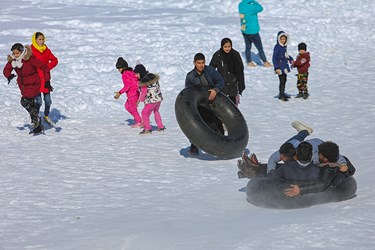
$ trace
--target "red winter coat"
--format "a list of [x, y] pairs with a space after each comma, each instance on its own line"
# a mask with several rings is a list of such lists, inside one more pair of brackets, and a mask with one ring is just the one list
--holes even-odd
[[299, 54], [296, 59], [296, 60], [293, 64], [293, 66], [297, 68], [299, 74], [307, 73], [310, 66], [310, 56], [309, 52], [304, 52], [306, 53]]
[[8, 79], [11, 75], [14, 69], [18, 77], [17, 76], [17, 81], [22, 97], [33, 98], [40, 94], [40, 88], [41, 82], [40, 77], [37, 70], [39, 69], [43, 71], [44, 77], [46, 81], [50, 81], [50, 73], [47, 65], [32, 55], [31, 49], [29, 46], [25, 46], [26, 54], [22, 60], [23, 64], [21, 68], [13, 68], [11, 64], [13, 60], [11, 56], [8, 56], [8, 62], [5, 66], [3, 72], [4, 76]]
[[[50, 49], [46, 46], [46, 49], [42, 52], [41, 52], [32, 45], [31, 46], [32, 52], [35, 57], [46, 64], [47, 64], [48, 67], [50, 71], [51, 70], [58, 64], [58, 60], [53, 54]], [[38, 69], [38, 71], [41, 81], [41, 85], [40, 92], [45, 93], [49, 93], [50, 91], [49, 89], [44, 87], [45, 79], [43, 71]]]

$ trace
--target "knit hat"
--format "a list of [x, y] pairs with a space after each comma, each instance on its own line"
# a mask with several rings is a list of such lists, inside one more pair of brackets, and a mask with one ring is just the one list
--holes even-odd
[[128, 68], [128, 63], [121, 57], [120, 57], [117, 59], [116, 66], [117, 69], [122, 68], [126, 68], [124, 69]]
[[298, 50], [305, 50], [306, 52], [307, 48], [307, 45], [305, 43], [302, 43], [298, 44]]
[[145, 66], [141, 64], [137, 64], [134, 69], [134, 73], [139, 73], [140, 75], [140, 79], [142, 79], [145, 75], [146, 77], [147, 72], [145, 67], [143, 67]]

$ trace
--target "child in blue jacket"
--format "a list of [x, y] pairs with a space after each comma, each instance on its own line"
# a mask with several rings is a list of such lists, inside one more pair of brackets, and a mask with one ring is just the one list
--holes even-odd
[[287, 73], [289, 73], [290, 72], [289, 63], [292, 63], [293, 59], [287, 52], [288, 34], [283, 31], [279, 31], [277, 35], [277, 42], [275, 46], [274, 45], [273, 58], [273, 62], [275, 73], [278, 75], [279, 79], [279, 99], [283, 101], [288, 101], [289, 97], [285, 95], [285, 87], [287, 79]]

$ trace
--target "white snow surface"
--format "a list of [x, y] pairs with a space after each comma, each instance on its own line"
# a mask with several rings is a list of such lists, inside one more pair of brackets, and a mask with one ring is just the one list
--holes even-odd
[[[374, 143], [375, 101], [374, 61], [375, 21], [373, 0], [334, 1], [280, 0], [260, 1], [265, 10], [259, 15], [263, 44], [267, 58], [271, 60], [277, 32], [281, 29], [290, 34], [289, 53], [296, 58], [298, 42], [306, 42], [312, 58], [309, 81], [310, 98], [306, 100], [294, 99], [284, 103], [273, 97], [278, 93], [278, 79], [271, 68], [245, 68], [246, 86], [239, 108], [247, 121], [250, 133], [247, 149], [256, 153], [262, 162], [296, 131], [289, 124], [299, 119], [314, 127], [313, 136], [339, 143], [342, 154], [349, 157], [357, 169], [355, 176], [358, 183], [357, 197], [347, 201], [291, 210], [264, 209], [248, 204], [243, 190], [248, 180], [237, 178], [236, 159], [220, 160], [204, 154], [199, 158], [186, 158], [181, 154], [190, 144], [178, 126], [174, 111], [175, 98], [183, 88], [186, 73], [193, 68], [193, 55], [198, 52], [204, 52], [208, 63], [224, 37], [231, 37], [235, 49], [243, 53], [244, 47], [237, 10], [238, 1], [220, 0], [193, 1], [157, 0], [120, 1], [114, 0], [1, 0], [0, 19], [0, 65], [4, 66], [13, 43], [30, 44], [33, 32], [42, 31], [47, 37], [46, 43], [59, 59], [59, 65], [52, 71], [53, 99], [51, 118], [57, 123], [57, 128], [46, 128], [45, 135], [29, 136], [29, 116], [19, 103], [20, 94], [14, 80], [8, 85], [4, 76], [0, 80], [0, 250], [33, 249], [65, 249], [178, 250], [317, 249], [375, 249]], [[115, 101], [112, 94], [122, 87], [121, 77], [114, 66], [118, 56], [123, 56], [132, 67], [140, 61], [152, 72], [160, 74], [163, 98], [161, 113], [167, 131], [140, 137], [139, 130], [130, 128], [131, 118], [124, 108], [125, 97]], [[296, 94], [296, 69], [288, 76], [287, 93]]]

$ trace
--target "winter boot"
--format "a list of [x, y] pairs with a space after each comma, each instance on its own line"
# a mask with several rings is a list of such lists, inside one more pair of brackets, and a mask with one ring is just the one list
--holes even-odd
[[280, 100], [285, 101], [289, 101], [289, 99], [284, 95], [280, 95], [279, 98]]
[[[30, 134], [32, 134], [36, 135], [44, 133], [44, 128], [42, 124], [41, 118], [39, 118], [38, 121], [38, 125], [35, 127], [31, 129]], [[35, 123], [32, 124], [35, 125]]]
[[147, 130], [143, 129], [139, 134], [141, 135], [150, 134], [153, 132], [151, 130]]
[[163, 132], [167, 129], [164, 127], [162, 128], [158, 128], [155, 130], [159, 132]]
[[303, 97], [303, 93], [301, 92], [300, 91], [296, 97], [297, 98], [302, 98]]
[[239, 179], [248, 178], [240, 171], [238, 171], [237, 174]]
[[194, 156], [199, 155], [199, 149], [193, 144], [192, 143], [188, 152], [190, 155]]
[[241, 173], [242, 172], [244, 176], [250, 179], [255, 177], [256, 175], [256, 167], [249, 165], [245, 163], [241, 160], [238, 160], [237, 165], [237, 166]]
[[252, 167], [259, 167], [260, 162], [258, 160], [255, 154], [251, 154], [250, 157], [244, 152], [242, 154], [242, 160], [244, 163], [245, 164]]

